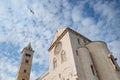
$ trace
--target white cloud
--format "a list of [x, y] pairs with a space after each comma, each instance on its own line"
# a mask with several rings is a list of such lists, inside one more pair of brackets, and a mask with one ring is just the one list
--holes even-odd
[[[110, 47], [114, 47], [110, 49], [116, 57], [119, 58], [118, 56], [119, 54], [118, 53], [120, 52], [118, 48], [119, 46], [120, 36], [119, 38], [120, 31], [119, 24], [119, 20], [117, 17], [118, 13], [120, 13], [120, 11], [117, 9], [113, 7], [117, 3], [113, 2], [109, 3], [109, 2], [102, 3], [102, 1], [98, 1], [94, 2], [88, 0], [88, 1], [79, 1], [79, 4], [73, 4], [70, 2], [66, 0], [41, 0], [43, 1], [36, 0], [38, 1], [13, 0], [11, 1], [5, 0], [2, 2], [0, 2], [0, 22], [1, 20], [0, 27], [0, 43], [5, 42], [11, 43], [16, 45], [20, 47], [19, 51], [18, 51], [20, 54], [21, 49], [25, 46], [30, 42], [32, 43], [32, 46], [35, 51], [33, 62], [33, 64], [43, 65], [43, 67], [48, 67], [48, 64], [47, 59], [49, 54], [47, 54], [47, 49], [52, 40], [54, 34], [59, 25], [59, 27], [67, 26], [71, 25], [71, 28], [76, 30], [82, 34], [93, 40], [103, 40], [107, 42], [109, 46]], [[84, 15], [86, 13], [82, 10], [87, 2], [89, 2], [90, 5], [93, 9], [95, 13], [93, 14], [100, 14], [97, 22], [94, 17], [88, 17]], [[6, 73], [2, 73], [2, 80], [6, 80], [3, 78], [8, 77], [9, 79], [7, 80], [13, 80], [13, 77], [12, 77]], [[17, 66], [10, 62], [13, 60], [7, 63], [10, 64], [4, 68], [11, 72], [10, 68], [7, 67], [15, 66], [12, 68], [17, 68], [15, 67]], [[37, 75], [35, 70], [33, 70], [31, 76], [31, 80], [35, 79]], [[31, 8], [34, 12], [34, 15], [30, 13], [29, 9], [27, 8]], [[3, 59], [3, 63], [7, 61], [7, 59]], [[14, 70], [11, 74], [16, 74]], [[7, 65], [8, 64], [2, 63], [3, 65]], [[2, 65], [1, 70], [4, 70]], [[118, 60], [120, 64], [120, 59], [118, 59]], [[10, 3], [9, 4], [9, 5], [6, 4]], [[19, 57], [21, 56], [16, 56]]]
[[81, 17], [82, 13], [80, 6], [75, 6], [72, 11], [72, 19], [74, 23], [77, 22], [79, 22], [81, 20], [82, 16]]
[[11, 60], [6, 57], [4, 57], [1, 59], [0, 68], [0, 79], [2, 80], [6, 80], [6, 79], [10, 80], [14, 80], [16, 78], [13, 76], [10, 75], [13, 74], [14, 74], [14, 76], [17, 71], [17, 69], [16, 62], [13, 63]]
[[37, 77], [34, 71], [31, 71], [30, 78], [30, 80], [36, 80], [36, 79], [38, 76]]
[[119, 66], [120, 64], [120, 48], [119, 50], [120, 46], [120, 41], [115, 40], [109, 43], [110, 49], [110, 50], [113, 54], [116, 58], [117, 56]]
[[92, 19], [90, 18], [86, 18], [82, 20], [82, 25], [86, 27], [87, 25], [87, 27], [93, 25], [94, 23]]

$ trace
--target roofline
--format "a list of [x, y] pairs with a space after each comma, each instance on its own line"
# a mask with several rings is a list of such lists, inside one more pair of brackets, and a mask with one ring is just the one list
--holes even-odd
[[75, 34], [79, 36], [83, 37], [90, 41], [91, 41], [91, 40], [85, 37], [79, 33], [73, 30], [68, 27], [63, 31], [63, 32], [55, 41], [55, 43], [54, 41], [50, 47], [49, 47], [48, 51], [50, 51], [61, 38], [69, 31], [70, 31]]
[[[64, 28], [58, 28], [55, 33], [54, 36], [55, 39], [56, 34], [58, 30], [58, 29], [62, 29]], [[51, 42], [51, 44], [54, 43], [54, 38]], [[69, 27], [65, 27], [64, 30], [67, 28]]]
[[24, 51], [25, 50], [29, 50], [33, 52], [34, 53], [36, 51], [25, 48], [23, 48], [21, 52], [22, 54]]

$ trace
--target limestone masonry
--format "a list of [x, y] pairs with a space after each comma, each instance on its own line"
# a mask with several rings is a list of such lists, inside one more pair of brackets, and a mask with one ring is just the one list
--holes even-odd
[[21, 53], [21, 59], [18, 72], [16, 78], [16, 80], [29, 80], [30, 78], [30, 73], [32, 64], [32, 60], [34, 51], [32, 48], [30, 42], [27, 47], [26, 45], [25, 49], [24, 47]]
[[[73, 30], [69, 28], [62, 28], [57, 30], [51, 45], [50, 44], [50, 48], [48, 50], [50, 54], [49, 63], [49, 70], [37, 79], [38, 80], [120, 80], [120, 68], [116, 61], [118, 59], [114, 58], [114, 57], [108, 49], [106, 43], [102, 41], [92, 41], [80, 34]], [[29, 44], [28, 46], [23, 49], [22, 54], [21, 62], [19, 68], [19, 69], [16, 80], [29, 80], [33, 54], [34, 52]], [[28, 64], [27, 62], [26, 60], [28, 60]]]

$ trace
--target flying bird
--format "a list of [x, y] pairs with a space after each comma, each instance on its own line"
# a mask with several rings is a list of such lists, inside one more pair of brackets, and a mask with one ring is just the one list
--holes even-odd
[[30, 7], [29, 10], [33, 15], [34, 13], [34, 12]]

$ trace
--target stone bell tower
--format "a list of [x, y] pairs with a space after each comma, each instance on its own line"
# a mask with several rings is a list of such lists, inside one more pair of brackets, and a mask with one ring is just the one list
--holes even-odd
[[32, 60], [34, 51], [31, 46], [31, 43], [30, 43], [25, 47], [24, 47], [21, 53], [21, 60], [19, 66], [18, 72], [16, 78], [16, 80], [29, 80], [30, 79], [30, 75], [32, 63]]

